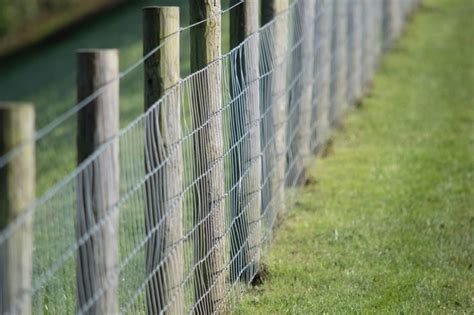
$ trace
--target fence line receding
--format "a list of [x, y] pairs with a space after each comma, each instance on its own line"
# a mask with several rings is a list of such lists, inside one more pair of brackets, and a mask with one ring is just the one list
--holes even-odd
[[[45, 313], [218, 314], [227, 312], [259, 271], [262, 258], [269, 247], [275, 222], [282, 219], [294, 203], [296, 187], [304, 183], [311, 158], [320, 151], [347, 108], [360, 102], [370, 85], [382, 53], [391, 47], [401, 32], [405, 22], [418, 4], [418, 0], [243, 0], [231, 0], [229, 8], [222, 10], [219, 1], [190, 0], [190, 26], [179, 28], [179, 7], [147, 7], [143, 9], [143, 58], [120, 74], [118, 70], [118, 50], [78, 50], [77, 104], [38, 132], [33, 133], [33, 107], [0, 103], [0, 294], [0, 313]], [[77, 163], [75, 169], [35, 198], [35, 144], [67, 121], [66, 116], [77, 119]], [[139, 65], [144, 67], [144, 101], [142, 113], [119, 130], [119, 82]], [[191, 75], [180, 79], [179, 34], [185, 30], [191, 33]], [[221, 54], [221, 18], [224, 13], [230, 14], [230, 52]], [[21, 121], [17, 128], [12, 128], [13, 121]], [[37, 151], [36, 160], [43, 159]]]

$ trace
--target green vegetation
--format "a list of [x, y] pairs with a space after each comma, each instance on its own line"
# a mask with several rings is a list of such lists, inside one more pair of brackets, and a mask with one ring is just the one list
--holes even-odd
[[17, 0], [0, 0], [0, 58], [4, 58], [26, 47], [37, 44], [67, 27], [107, 8], [115, 6], [127, 0]]
[[347, 114], [345, 128], [336, 132], [329, 157], [318, 159], [311, 169], [311, 180], [298, 196], [296, 207], [278, 232], [267, 260], [270, 275], [263, 285], [255, 288], [245, 298], [237, 314], [390, 313], [474, 313], [474, 307], [474, 72], [474, 22], [474, 3], [469, 0], [426, 0], [393, 52], [384, 58], [370, 94], [359, 109]]
[[[61, 14], [68, 12], [77, 11], [77, 8], [83, 6], [82, 2], [86, 2], [90, 6], [91, 1], [65, 0], [2, 0], [0, 3], [0, 38], [25, 26], [25, 25], [42, 15], [55, 13], [56, 14]], [[117, 2], [120, 0], [96, 0], [96, 5], [95, 6], [103, 4], [105, 2]]]
[[28, 21], [38, 13], [39, 9], [38, 4], [36, 0], [20, 0], [14, 1], [2, 0], [0, 3], [0, 37], [10, 32], [16, 28], [23, 23]]

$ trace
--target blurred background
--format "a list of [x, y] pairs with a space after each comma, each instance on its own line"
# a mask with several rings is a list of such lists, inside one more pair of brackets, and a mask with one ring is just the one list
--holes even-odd
[[[142, 6], [180, 6], [181, 27], [189, 26], [188, 4], [190, 0], [0, 0], [0, 101], [32, 102], [36, 109], [36, 131], [45, 128], [77, 103], [76, 98], [76, 50], [83, 48], [117, 48], [120, 52], [120, 71], [124, 72], [138, 62], [142, 57]], [[76, 130], [76, 116], [72, 115], [68, 120], [62, 123], [41, 140], [37, 142], [37, 157], [38, 195], [42, 195], [47, 189], [75, 168], [76, 156], [75, 144]], [[120, 80], [120, 118], [122, 128], [143, 112], [143, 65], [140, 65]], [[181, 76], [184, 77], [190, 73], [190, 60], [189, 29], [180, 33]], [[229, 16], [226, 12], [222, 17], [222, 53], [229, 51], [228, 31], [229, 27]], [[222, 10], [229, 7], [229, 0], [222, 0]]]

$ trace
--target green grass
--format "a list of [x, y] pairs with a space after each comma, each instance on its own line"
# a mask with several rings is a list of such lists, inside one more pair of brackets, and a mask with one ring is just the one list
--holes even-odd
[[236, 314], [391, 313], [474, 313], [474, 307], [474, 22], [474, 3], [469, 0], [425, 0], [424, 4], [392, 52], [384, 58], [372, 90], [360, 109], [347, 113], [344, 129], [336, 132], [330, 155], [315, 162], [310, 171], [312, 181], [299, 193], [297, 205], [276, 235], [267, 262], [270, 275], [263, 285], [255, 288], [245, 296]]

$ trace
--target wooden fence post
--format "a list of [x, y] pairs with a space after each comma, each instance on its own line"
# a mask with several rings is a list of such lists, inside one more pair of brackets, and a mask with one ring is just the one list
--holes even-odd
[[[145, 60], [144, 77], [145, 87], [145, 111], [150, 111], [145, 120], [145, 166], [147, 175], [154, 174], [146, 181], [146, 212], [145, 219], [146, 233], [152, 233], [146, 247], [146, 271], [151, 277], [147, 284], [146, 299], [148, 314], [157, 314], [165, 310], [167, 314], [184, 314], [184, 292], [181, 283], [184, 279], [183, 234], [183, 212], [180, 194], [183, 188], [183, 160], [181, 146], [175, 144], [181, 139], [181, 115], [180, 94], [177, 85], [180, 77], [179, 24], [179, 7], [145, 7], [143, 11], [143, 54], [146, 55], [156, 47], [161, 46], [161, 48]], [[159, 99], [170, 91], [167, 101], [158, 106], [153, 107]]]
[[295, 181], [296, 185], [303, 185], [306, 178], [306, 168], [309, 162], [311, 155], [311, 124], [314, 123], [312, 119], [313, 91], [313, 84], [315, 73], [313, 72], [315, 56], [314, 47], [314, 40], [316, 5], [316, 0], [306, 0], [301, 2], [298, 8], [300, 11], [303, 41], [301, 45], [301, 56], [303, 63], [301, 69], [302, 73], [301, 78], [301, 100], [299, 105], [298, 118], [298, 123], [295, 141], [296, 146]]
[[354, 38], [355, 34], [354, 25], [354, 17], [353, 13], [354, 5], [353, 0], [347, 0], [347, 23], [346, 27], [347, 37], [347, 91], [347, 98], [349, 105], [352, 105], [355, 93], [354, 79], [355, 79], [354, 72], [354, 68], [355, 62], [354, 64], [355, 54], [355, 42]]
[[377, 41], [382, 42], [382, 34], [380, 34], [380, 38], [378, 40], [377, 35], [381, 27], [377, 22], [382, 12], [381, 9], [383, 2], [379, 2], [375, 3], [369, 0], [366, 0], [367, 18], [366, 16], [367, 28], [367, 38], [366, 43], [367, 55], [367, 70], [366, 77], [368, 85], [368, 89], [370, 89], [372, 84], [373, 76], [376, 63], [375, 62], [377, 54]]
[[[238, 60], [231, 70], [232, 76], [232, 99], [237, 98], [231, 106], [231, 132], [232, 136], [231, 145], [236, 145], [232, 155], [232, 183], [235, 187], [232, 193], [232, 218], [235, 219], [231, 228], [230, 275], [232, 283], [239, 279], [248, 283], [259, 269], [261, 233], [261, 154], [260, 125], [259, 88], [259, 37], [257, 32], [259, 27], [259, 0], [249, 0], [234, 8], [230, 14], [230, 35], [231, 47], [235, 47], [247, 39], [247, 43], [237, 51], [238, 55], [234, 60]], [[236, 3], [241, 0], [232, 0], [231, 5]], [[240, 97], [242, 89], [247, 89]], [[237, 184], [242, 179], [242, 185]]]
[[383, 51], [384, 39], [383, 29], [384, 17], [384, 1], [370, 2], [369, 0], [370, 20], [370, 28], [371, 36], [369, 45], [371, 50], [370, 58], [370, 70], [369, 75], [371, 81], [375, 74], [379, 59], [380, 56]]
[[399, 30], [400, 26], [399, 4], [399, 0], [383, 0], [383, 13], [382, 17], [383, 21], [383, 51], [389, 50], [392, 46], [398, 35]]
[[403, 27], [403, 14], [402, 1], [394, 1], [393, 7], [394, 13], [394, 24], [395, 34], [394, 41], [396, 41], [400, 35]]
[[119, 127], [119, 83], [117, 79], [119, 74], [118, 50], [112, 49], [102, 50], [96, 49], [86, 49], [77, 51], [77, 100], [81, 101], [100, 88], [106, 86], [101, 94], [84, 107], [78, 114], [77, 155], [78, 165], [86, 159], [101, 146], [110, 141], [100, 154], [78, 175], [77, 218], [77, 226], [76, 231], [78, 240], [96, 227], [99, 220], [106, 218], [106, 224], [101, 226], [78, 250], [76, 269], [77, 283], [78, 309], [83, 309], [85, 305], [92, 302], [95, 297], [101, 290], [106, 290], [91, 307], [87, 306], [86, 313], [91, 314], [111, 314], [118, 313], [118, 282], [116, 271], [118, 266], [119, 244], [119, 221], [118, 211], [113, 210], [119, 199], [119, 154], [118, 139], [112, 140], [118, 135]]
[[207, 67], [199, 76], [200, 84], [197, 98], [193, 104], [193, 129], [200, 130], [193, 135], [194, 149], [194, 176], [198, 179], [195, 191], [194, 222], [196, 229], [194, 236], [194, 259], [196, 266], [194, 273], [195, 279], [195, 297], [197, 302], [193, 311], [200, 314], [210, 314], [215, 312], [223, 301], [225, 294], [225, 282], [226, 278], [225, 269], [226, 254], [225, 241], [224, 185], [223, 144], [221, 102], [221, 5], [220, 0], [189, 0], [191, 19], [191, 24], [206, 20], [191, 28], [191, 71], [195, 72]]
[[[0, 232], [4, 230], [9, 224], [26, 212], [27, 208], [35, 201], [35, 147], [34, 142], [26, 142], [34, 137], [35, 115], [33, 105], [0, 102], [0, 157], [24, 142], [19, 152], [9, 163], [0, 169]], [[24, 218], [8, 237], [0, 243], [0, 313], [17, 314], [31, 314], [31, 298], [27, 291], [31, 288], [32, 266], [32, 230], [33, 218], [27, 214]]]
[[372, 17], [371, 12], [371, 0], [362, 0], [362, 12], [361, 16], [362, 24], [362, 52], [361, 56], [362, 70], [362, 83], [363, 87], [362, 91], [364, 96], [366, 94], [369, 88], [370, 82], [370, 64], [371, 42], [370, 38], [372, 33], [371, 28], [372, 25], [370, 21]]
[[343, 109], [344, 109], [349, 105], [348, 92], [349, 85], [348, 82], [348, 44], [349, 46], [348, 37], [348, 26], [347, 28], [348, 20], [348, 0], [337, 0], [340, 4], [339, 9], [339, 19], [337, 20], [339, 24], [338, 28], [340, 43], [340, 54], [341, 52], [340, 60], [341, 64], [340, 65], [340, 87], [341, 85], [340, 96], [341, 102], [340, 104], [341, 110], [339, 114], [341, 114]]
[[285, 199], [284, 194], [286, 170], [287, 134], [288, 93], [286, 93], [287, 87], [287, 63], [285, 59], [288, 52], [288, 16], [283, 13], [289, 9], [289, 0], [265, 0], [261, 2], [261, 8], [262, 24], [265, 24], [273, 20], [273, 47], [271, 47], [274, 59], [273, 63], [274, 67], [271, 80], [271, 98], [270, 105], [273, 124], [271, 133], [274, 139], [274, 151], [271, 157], [264, 159], [267, 161], [274, 161], [271, 166], [267, 166], [272, 174], [270, 177], [270, 202], [276, 210], [277, 217], [285, 212]]
[[349, 36], [348, 43], [348, 99], [350, 104], [353, 105], [360, 102], [362, 98], [362, 59], [361, 55], [362, 51], [362, 25], [361, 21], [362, 11], [362, 4], [361, 0], [348, 0], [348, 32]]
[[332, 48], [332, 52], [333, 56], [332, 60], [331, 99], [330, 121], [332, 125], [339, 125], [341, 117], [340, 116], [347, 103], [347, 27], [346, 23], [347, 7], [346, 0], [334, 1], [333, 8], [333, 25]]
[[371, 2], [371, 7], [374, 12], [373, 15], [373, 41], [372, 43], [374, 54], [372, 63], [371, 76], [373, 78], [378, 65], [380, 60], [380, 57], [383, 52], [384, 39], [383, 38], [383, 5], [384, 5], [383, 1]]
[[338, 19], [337, 8], [339, 5], [339, 1], [332, 1], [331, 11], [332, 17], [331, 34], [331, 77], [330, 81], [331, 101], [329, 115], [330, 126], [336, 125], [337, 116], [337, 112], [336, 108], [337, 103], [338, 75], [338, 53], [337, 49], [338, 45], [338, 38], [339, 38], [337, 30], [338, 28]]
[[315, 63], [315, 68], [316, 78], [314, 92], [316, 95], [316, 111], [312, 118], [316, 123], [315, 133], [312, 137], [313, 144], [312, 149], [314, 154], [318, 153], [325, 144], [329, 135], [330, 123], [329, 116], [331, 97], [330, 83], [331, 81], [331, 59], [332, 27], [333, 23], [332, 16], [332, 11], [333, 1], [321, 0], [316, 0], [316, 7], [315, 43], [316, 50]]

